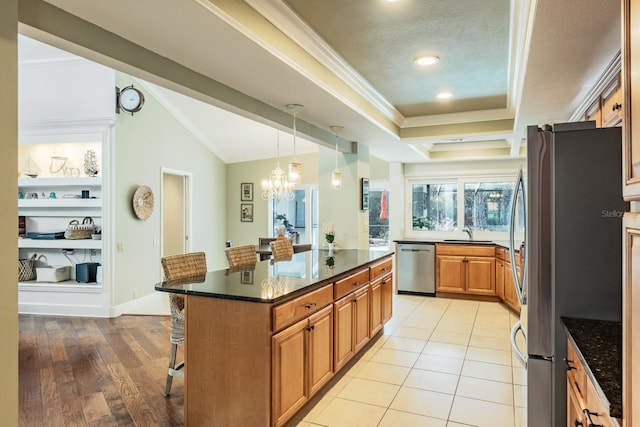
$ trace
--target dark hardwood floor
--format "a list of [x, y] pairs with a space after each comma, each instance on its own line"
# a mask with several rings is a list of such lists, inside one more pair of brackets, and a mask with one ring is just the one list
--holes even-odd
[[[183, 426], [183, 378], [174, 378], [171, 397], [163, 396], [170, 346], [169, 340], [170, 318], [160, 316], [123, 316], [111, 319], [52, 317], [47, 316], [19, 315], [19, 394], [20, 426]], [[182, 361], [182, 345], [178, 357]]]

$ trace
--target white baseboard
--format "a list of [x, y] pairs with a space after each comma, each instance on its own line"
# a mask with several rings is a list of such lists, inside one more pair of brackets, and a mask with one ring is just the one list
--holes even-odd
[[[117, 317], [124, 314], [138, 314], [161, 315], [169, 315], [169, 312], [158, 311], [157, 308], [166, 305], [164, 299], [168, 298], [168, 294], [164, 292], [152, 292], [152, 293], [136, 299], [110, 308], [110, 317]], [[149, 310], [144, 309], [147, 307], [154, 307]]]

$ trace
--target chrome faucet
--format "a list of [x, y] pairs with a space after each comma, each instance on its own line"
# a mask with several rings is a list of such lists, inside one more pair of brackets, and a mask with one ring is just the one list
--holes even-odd
[[468, 234], [469, 238], [469, 240], [473, 241], [473, 229], [470, 227], [464, 227], [462, 231]]

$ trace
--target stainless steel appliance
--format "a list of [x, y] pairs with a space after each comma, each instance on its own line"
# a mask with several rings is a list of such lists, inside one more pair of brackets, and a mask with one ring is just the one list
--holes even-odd
[[[596, 129], [593, 122], [554, 125], [543, 130], [535, 126], [528, 127], [526, 185], [521, 173], [512, 202], [511, 257], [515, 248], [514, 227], [518, 200], [527, 204], [521, 211], [526, 212], [525, 260], [522, 279], [515, 274], [516, 289], [522, 306], [520, 321], [512, 331], [512, 345], [527, 369], [528, 395], [528, 426], [566, 426], [566, 337], [560, 318], [564, 316], [621, 321], [622, 303], [622, 214], [628, 207], [622, 198], [622, 148], [620, 127]], [[516, 335], [522, 332], [527, 349], [519, 349], [516, 344]]]
[[435, 245], [427, 243], [398, 243], [398, 264], [397, 269], [398, 293], [435, 296]]

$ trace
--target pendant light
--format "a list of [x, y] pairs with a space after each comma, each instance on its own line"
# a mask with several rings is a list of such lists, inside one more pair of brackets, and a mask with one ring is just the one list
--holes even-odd
[[330, 129], [334, 132], [335, 136], [335, 166], [331, 179], [330, 187], [336, 190], [341, 189], [342, 183], [341, 173], [338, 169], [337, 161], [338, 155], [338, 133], [345, 129], [341, 126], [330, 126]]
[[293, 160], [289, 164], [289, 182], [293, 183], [293, 184], [301, 182], [302, 166], [297, 157], [296, 152], [296, 133], [297, 135], [296, 122], [297, 115], [305, 106], [298, 104], [289, 104], [285, 106], [289, 112], [293, 115], [293, 146], [294, 156]]
[[271, 172], [271, 174], [268, 179], [262, 180], [262, 199], [267, 200], [274, 199], [278, 201], [284, 200], [289, 201], [293, 200], [295, 196], [293, 189], [294, 185], [289, 180], [287, 176], [280, 166], [279, 161], [279, 131], [277, 131], [277, 156], [276, 167]]

